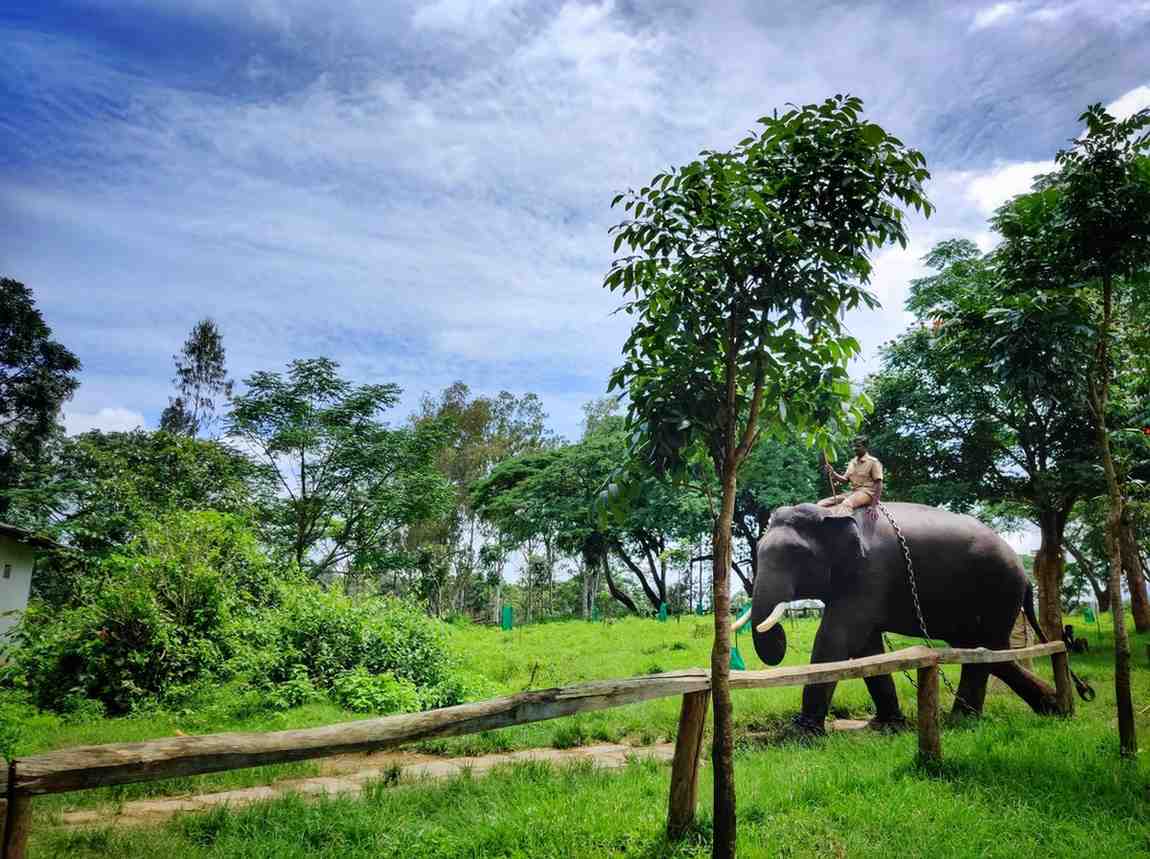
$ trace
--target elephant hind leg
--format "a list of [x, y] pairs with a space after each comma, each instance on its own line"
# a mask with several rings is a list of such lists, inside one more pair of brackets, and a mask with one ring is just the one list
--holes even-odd
[[990, 671], [989, 667], [984, 665], [967, 664], [962, 666], [959, 685], [952, 709], [953, 716], [980, 716], [983, 710]]
[[994, 675], [1000, 679], [1017, 694], [1039, 715], [1055, 715], [1059, 713], [1056, 690], [1040, 678], [1016, 663], [995, 663], [991, 670]]

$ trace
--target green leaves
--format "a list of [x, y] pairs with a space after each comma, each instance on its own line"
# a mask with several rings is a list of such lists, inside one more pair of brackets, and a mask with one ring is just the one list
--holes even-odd
[[811, 433], [820, 419], [847, 424], [860, 414], [855, 406], [839, 407], [852, 399], [844, 367], [859, 344], [843, 333], [839, 316], [844, 309], [878, 304], [865, 287], [870, 274], [869, 252], [892, 242], [906, 243], [902, 209], [909, 205], [928, 214], [933, 210], [921, 188], [928, 175], [923, 157], [874, 124], [860, 120], [862, 101], [852, 97], [836, 97], [760, 118], [758, 128], [728, 152], [705, 151], [693, 162], [657, 175], [647, 187], [622, 195], [631, 218], [614, 227], [614, 252], [627, 245], [631, 254], [616, 260], [603, 284], [629, 298], [623, 309], [636, 320], [609, 385], [627, 391], [636, 460], [657, 473], [684, 474], [691, 460], [704, 452], [717, 470], [745, 456], [758, 431], [776, 425]]

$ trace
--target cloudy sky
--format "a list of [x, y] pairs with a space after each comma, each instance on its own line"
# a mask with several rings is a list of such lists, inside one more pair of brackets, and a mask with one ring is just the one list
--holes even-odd
[[401, 418], [422, 394], [461, 378], [479, 392], [537, 391], [561, 433], [576, 434], [581, 403], [601, 394], [625, 334], [626, 319], [610, 316], [616, 300], [599, 285], [609, 262], [613, 193], [708, 148], [727, 148], [770, 109], [846, 91], [864, 98], [869, 116], [927, 155], [938, 214], [927, 224], [915, 222], [911, 249], [880, 253], [874, 287], [885, 308], [850, 318], [868, 353], [855, 374], [872, 368], [876, 348], [903, 327], [902, 299], [927, 247], [941, 238], [964, 234], [990, 246], [984, 218], [999, 202], [1022, 190], [1074, 133], [1081, 108], [1098, 100], [1125, 112], [1150, 103], [1150, 1], [978, 2], [530, 2], [523, 0], [7, 0], [0, 9], [0, 273], [28, 283], [58, 336], [84, 360], [83, 384], [67, 411], [68, 429], [154, 426], [170, 392], [171, 357], [194, 322], [207, 314], [218, 319], [236, 377], [302, 356], [331, 355], [358, 381], [398, 381], [407, 392]]

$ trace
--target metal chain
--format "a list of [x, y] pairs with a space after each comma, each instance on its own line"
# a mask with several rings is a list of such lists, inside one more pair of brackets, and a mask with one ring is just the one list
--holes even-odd
[[[900, 544], [904, 556], [912, 598], [920, 628], [928, 646], [934, 649], [935, 645], [927, 629], [918, 593], [913, 564], [908, 544], [897, 522], [887, 507], [878, 500], [874, 502], [890, 523]], [[948, 678], [944, 671], [940, 669], [939, 673], [945, 686], [957, 700], [962, 700]], [[904, 674], [917, 690], [917, 684], [908, 672], [904, 670]], [[890, 644], [884, 633], [884, 642], [889, 650]]]
[[[913, 602], [920, 627], [928, 646], [933, 649], [935, 645], [928, 632], [917, 589], [916, 577], [908, 544], [897, 522], [887, 507], [880, 501], [876, 499], [874, 503], [890, 522], [903, 553]], [[939, 673], [945, 686], [956, 700], [963, 701], [944, 672], [940, 667]], [[837, 495], [837, 488], [832, 469], [828, 467], [827, 474], [833, 496]], [[916, 690], [917, 683], [909, 671], [904, 670], [903, 674]], [[886, 650], [894, 650], [884, 632], [882, 636]]]

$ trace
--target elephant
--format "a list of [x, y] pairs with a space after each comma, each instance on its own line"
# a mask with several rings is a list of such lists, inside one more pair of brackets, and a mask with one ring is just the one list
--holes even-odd
[[[815, 664], [882, 653], [884, 632], [941, 640], [955, 647], [1009, 649], [1011, 632], [1021, 607], [1043, 641], [1034, 613], [1032, 591], [1014, 550], [991, 529], [972, 517], [918, 504], [890, 503], [885, 505], [904, 536], [910, 553], [925, 630], [916, 611], [903, 550], [891, 523], [884, 517], [869, 520], [866, 509], [845, 516], [811, 504], [776, 508], [758, 545], [751, 613], [754, 650], [767, 665], [777, 665], [786, 653], [786, 635], [779, 622], [788, 601], [814, 598], [826, 604], [811, 656]], [[1058, 713], [1055, 689], [1012, 661], [987, 665], [963, 665], [954, 712], [978, 715], [982, 712], [989, 675], [997, 676], [1039, 714]], [[805, 686], [795, 728], [806, 734], [823, 734], [835, 683]], [[887, 675], [865, 678], [876, 709], [873, 728], [896, 728], [905, 724], [892, 677]]]

